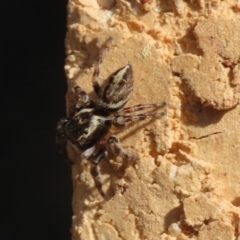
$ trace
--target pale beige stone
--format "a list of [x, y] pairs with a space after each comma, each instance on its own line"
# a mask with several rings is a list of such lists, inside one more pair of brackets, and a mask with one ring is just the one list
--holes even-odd
[[[199, 56], [190, 53], [181, 55], [173, 59], [172, 66], [173, 71], [181, 75], [184, 83], [189, 89], [189, 94], [196, 96], [198, 100], [206, 106], [211, 106], [218, 109], [229, 109], [239, 104], [240, 98], [239, 69], [238, 62], [240, 55], [240, 19], [233, 19], [235, 20], [209, 18], [209, 20], [201, 21], [198, 23], [194, 31], [198, 40], [198, 47], [203, 51], [203, 55]], [[226, 60], [228, 60], [229, 64], [226, 64]]]
[[77, 101], [72, 88], [78, 84], [94, 98], [92, 83], [93, 65], [100, 49], [109, 37], [113, 36], [113, 43], [105, 57], [101, 69], [101, 83], [112, 73], [130, 62], [133, 67], [135, 83], [133, 95], [127, 105], [167, 101], [166, 116], [161, 118], [132, 125], [121, 131], [112, 128], [110, 132], [118, 135], [125, 149], [138, 154], [140, 159], [135, 166], [127, 166], [120, 158], [106, 160], [101, 166], [101, 175], [103, 182], [103, 188], [109, 198], [109, 202], [102, 199], [94, 185], [93, 180], [89, 172], [89, 162], [81, 157], [81, 153], [68, 144], [69, 157], [76, 163], [72, 166], [73, 190], [73, 203], [72, 240], [121, 240], [133, 240], [232, 239], [239, 238], [240, 226], [240, 109], [239, 105], [240, 95], [240, 29], [239, 2], [234, 0], [224, 1], [216, 0], [183, 1], [179, 0], [163, 1], [152, 0], [148, 1], [137, 0], [133, 1], [121, 0], [70, 0], [68, 6], [68, 29], [66, 41], [66, 62], [65, 69], [68, 80], [67, 107], [71, 106]]
[[230, 225], [220, 221], [214, 221], [205, 226], [205, 224], [200, 228], [199, 233], [199, 240], [224, 240], [222, 239], [230, 240], [234, 240], [235, 238], [234, 234], [234, 230], [233, 226]]

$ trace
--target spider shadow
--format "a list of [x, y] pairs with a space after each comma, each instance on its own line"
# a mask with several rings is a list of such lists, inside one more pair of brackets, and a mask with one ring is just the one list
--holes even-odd
[[[129, 167], [133, 167], [134, 169], [134, 165], [138, 163], [137, 161], [128, 161], [121, 158], [121, 161], [117, 160], [117, 156], [113, 156], [112, 153], [105, 161], [101, 163], [100, 170], [101, 168], [101, 173], [110, 176], [105, 182], [103, 185], [106, 184], [106, 181], [110, 181], [108, 183], [109, 187], [106, 191], [106, 195], [110, 197], [108, 198], [111, 199], [115, 194], [113, 185], [114, 181], [114, 180], [121, 179], [125, 177], [127, 173], [126, 172]], [[145, 127], [149, 126], [149, 123], [154, 121], [157, 119], [153, 119], [149, 120], [145, 120], [144, 122], [134, 126], [134, 122], [128, 125], [132, 125], [132, 129], [130, 131], [120, 138], [121, 141], [131, 136], [137, 131]], [[112, 158], [114, 163], [118, 162], [120, 166], [116, 169], [114, 169], [114, 168], [110, 162], [109, 162]], [[130, 152], [129, 154], [135, 154]]]
[[81, 52], [87, 53], [85, 59], [80, 62], [79, 63], [78, 65], [79, 69], [72, 79], [71, 80], [73, 83], [80, 79], [83, 74], [84, 74], [85, 70], [93, 67], [102, 51], [106, 45], [106, 44], [108, 41], [108, 39], [98, 47], [98, 42], [99, 44], [98, 38], [93, 38], [92, 41], [86, 44], [85, 42], [82, 42], [81, 47], [82, 48], [77, 50]]
[[[129, 167], [134, 167], [134, 165], [138, 163], [136, 162], [131, 162], [123, 159], [110, 153], [108, 157], [99, 164], [100, 172], [100, 176], [103, 180], [102, 175], [106, 176], [105, 177], [103, 181], [102, 180], [103, 189], [106, 195], [106, 199], [103, 199], [97, 191], [95, 191], [97, 195], [96, 194], [96, 198], [100, 199], [100, 198], [104, 201], [109, 200], [113, 198], [116, 192], [115, 188], [116, 190], [117, 181], [124, 178], [125, 177], [127, 173], [126, 172]], [[121, 140], [123, 140], [129, 137], [135, 133], [133, 132], [135, 132], [149, 125], [149, 123], [154, 121], [157, 119], [154, 119], [150, 120], [146, 120], [142, 123], [137, 126], [133, 127], [129, 132], [122, 137], [121, 136]], [[86, 190], [82, 197], [91, 201], [91, 193], [97, 188], [94, 186], [90, 187], [89, 185], [84, 183], [85, 182], [81, 182]], [[83, 167], [82, 171], [88, 171]], [[88, 205], [84, 205], [88, 209], [90, 209]], [[91, 203], [91, 208], [94, 208], [95, 204], [93, 207]], [[124, 189], [125, 187], [123, 186], [119, 186]], [[113, 163], [109, 163], [112, 159]], [[90, 165], [90, 162], [85, 163]], [[129, 124], [134, 126], [134, 122], [133, 124]], [[116, 169], [115, 165], [116, 163], [117, 167]]]
[[[86, 73], [86, 71], [90, 70], [94, 65], [95, 64], [101, 50], [105, 45], [105, 43], [103, 43], [99, 48], [98, 45], [98, 39], [94, 38], [91, 42], [87, 43], [83, 42], [82, 41], [81, 48], [76, 49], [77, 52], [80, 52], [85, 53], [85, 56], [81, 56], [79, 61], [80, 62], [74, 63], [78, 65], [78, 69], [72, 78], [71, 76], [69, 80], [68, 81], [68, 90], [73, 89], [76, 85], [76, 84]], [[72, 99], [72, 95], [74, 91], [68, 91], [67, 94], [67, 98], [68, 100]], [[74, 101], [72, 100], [69, 105], [74, 105]], [[89, 96], [96, 98], [91, 94], [93, 93], [89, 93]], [[92, 81], [92, 79], [89, 80]]]
[[[157, 120], [157, 118], [153, 118], [155, 119], [144, 120], [144, 122], [139, 122], [136, 126], [136, 123], [131, 123], [125, 127], [122, 127], [124, 128], [119, 130], [125, 131], [123, 130], [125, 129], [129, 126], [131, 126], [131, 130], [127, 133], [122, 135], [121, 140], [124, 140], [130, 137], [136, 132], [150, 125], [150, 123], [151, 123]], [[150, 112], [154, 112], [154, 110], [152, 111], [148, 111]], [[163, 117], [164, 119], [164, 116]]]

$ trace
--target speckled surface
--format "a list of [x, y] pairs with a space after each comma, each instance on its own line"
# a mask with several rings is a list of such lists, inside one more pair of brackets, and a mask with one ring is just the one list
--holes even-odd
[[94, 98], [92, 84], [93, 64], [100, 48], [110, 35], [115, 39], [102, 64], [101, 75], [103, 80], [119, 68], [130, 62], [133, 66], [135, 85], [134, 92], [127, 106], [142, 103], [149, 103], [167, 101], [166, 116], [161, 118], [132, 125], [121, 131], [110, 130], [118, 135], [125, 149], [137, 153], [140, 159], [136, 165], [123, 168], [124, 164], [120, 159], [110, 159], [101, 165], [101, 173], [105, 190], [110, 201], [103, 200], [95, 188], [89, 172], [89, 163], [81, 157], [81, 153], [68, 146], [70, 158], [75, 162], [72, 168], [74, 185], [72, 239], [122, 240], [197, 239], [205, 240], [220, 239], [238, 239], [240, 234], [240, 132], [239, 128], [240, 72], [240, 3], [236, 1], [196, 1], [192, 3], [178, 0], [168, 1], [128, 1], [124, 0], [108, 1], [98, 1], [70, 0], [68, 8], [69, 16], [66, 43], [67, 60], [65, 66], [69, 89], [67, 96], [68, 107], [74, 103], [73, 87], [79, 85]]

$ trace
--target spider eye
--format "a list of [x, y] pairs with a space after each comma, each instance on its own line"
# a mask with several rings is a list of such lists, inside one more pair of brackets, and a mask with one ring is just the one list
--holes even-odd
[[76, 104], [75, 108], [77, 112], [81, 110], [82, 106], [78, 104]]
[[85, 129], [84, 132], [84, 134], [88, 134], [88, 129]]
[[85, 118], [79, 118], [79, 123], [82, 124], [86, 123], [87, 121], [87, 119]]

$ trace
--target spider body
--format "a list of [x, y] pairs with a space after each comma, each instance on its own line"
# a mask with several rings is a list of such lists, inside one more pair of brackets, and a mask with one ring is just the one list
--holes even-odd
[[150, 108], [164, 107], [166, 102], [142, 105], [142, 104], [127, 108], [123, 108], [130, 98], [133, 90], [133, 75], [132, 66], [128, 64], [114, 73], [100, 86], [98, 82], [100, 65], [104, 55], [112, 40], [111, 37], [108, 41], [106, 46], [100, 54], [96, 65], [95, 65], [93, 77], [93, 87], [97, 96], [97, 101], [92, 101], [86, 92], [82, 90], [79, 86], [75, 86], [75, 92], [78, 97], [77, 103], [73, 108], [68, 117], [60, 119], [57, 125], [57, 136], [56, 140], [58, 145], [66, 145], [67, 141], [70, 141], [73, 147], [79, 150], [82, 154], [91, 164], [91, 168], [90, 172], [93, 177], [96, 187], [101, 195], [105, 198], [105, 194], [102, 188], [102, 184], [99, 172], [99, 164], [108, 157], [108, 152], [111, 152], [114, 156], [118, 155], [125, 160], [136, 160], [135, 156], [127, 154], [121, 146], [119, 139], [115, 135], [110, 136], [106, 143], [104, 139], [113, 124], [117, 127], [124, 126], [128, 123], [135, 122], [151, 118], [162, 116], [165, 113], [156, 113], [130, 114], [139, 111]]
[[84, 151], [93, 146], [98, 141], [108, 133], [112, 123], [108, 113], [97, 109], [91, 108], [85, 108], [74, 114], [73, 118], [69, 119], [65, 126], [65, 133], [67, 137], [73, 144], [77, 145], [80, 150]]

